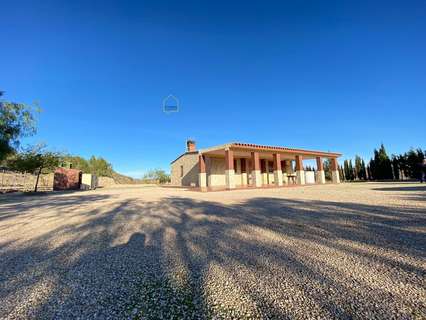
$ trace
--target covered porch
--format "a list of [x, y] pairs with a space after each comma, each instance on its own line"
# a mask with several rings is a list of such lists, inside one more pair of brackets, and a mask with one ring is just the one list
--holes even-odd
[[[337, 159], [341, 154], [335, 153], [278, 147], [256, 145], [250, 144], [232, 143], [201, 150], [200, 150], [198, 163], [199, 171], [199, 186], [202, 191], [228, 189], [247, 188], [277, 187], [302, 185], [309, 184], [322, 184], [326, 183], [323, 163], [323, 158], [329, 158], [331, 162], [332, 183], [340, 183]], [[317, 169], [315, 172], [311, 171], [305, 173], [303, 163], [304, 160], [315, 160]]]

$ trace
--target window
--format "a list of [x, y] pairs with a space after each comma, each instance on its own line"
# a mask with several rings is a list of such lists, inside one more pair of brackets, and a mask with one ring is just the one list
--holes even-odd
[[180, 177], [183, 177], [184, 170], [183, 169], [183, 165], [181, 165], [180, 168]]

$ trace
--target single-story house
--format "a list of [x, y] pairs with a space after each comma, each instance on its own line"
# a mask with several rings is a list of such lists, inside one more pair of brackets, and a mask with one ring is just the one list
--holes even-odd
[[[315, 151], [282, 147], [240, 143], [229, 143], [204, 149], [198, 150], [194, 141], [190, 140], [187, 143], [187, 150], [171, 163], [171, 185], [197, 187], [204, 191], [218, 189], [229, 189], [251, 187], [267, 187], [274, 186], [278, 187], [293, 184], [303, 185], [307, 182], [312, 183], [325, 184], [325, 177], [322, 158], [328, 158], [331, 162], [332, 183], [340, 183], [338, 164], [337, 159], [341, 154], [333, 152]], [[314, 172], [304, 172], [303, 160], [316, 159], [317, 169], [314, 177]]]

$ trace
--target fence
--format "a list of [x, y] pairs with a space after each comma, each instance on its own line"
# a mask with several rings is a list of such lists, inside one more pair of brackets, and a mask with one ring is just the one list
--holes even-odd
[[[37, 177], [36, 175], [29, 173], [20, 173], [6, 170], [2, 170], [0, 173], [0, 193], [10, 192], [17, 191], [33, 191], [34, 189]], [[38, 186], [38, 191], [49, 191], [53, 190], [53, 182], [54, 176], [51, 172], [51, 174], [44, 174], [40, 175]]]

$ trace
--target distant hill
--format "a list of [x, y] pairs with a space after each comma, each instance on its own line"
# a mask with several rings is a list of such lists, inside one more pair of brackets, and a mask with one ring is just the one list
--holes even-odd
[[138, 179], [134, 179], [134, 178], [123, 175], [114, 171], [112, 173], [112, 177], [117, 184], [133, 184], [140, 183], [142, 182]]
[[88, 160], [82, 157], [78, 156], [67, 155], [63, 157], [61, 166], [67, 168], [73, 168], [81, 170], [84, 173], [90, 173], [94, 174], [99, 177], [104, 177], [103, 182], [108, 185], [113, 184], [131, 184], [142, 183], [141, 179], [135, 179], [124, 175], [114, 171], [112, 165], [108, 161], [101, 157], [92, 156]]

